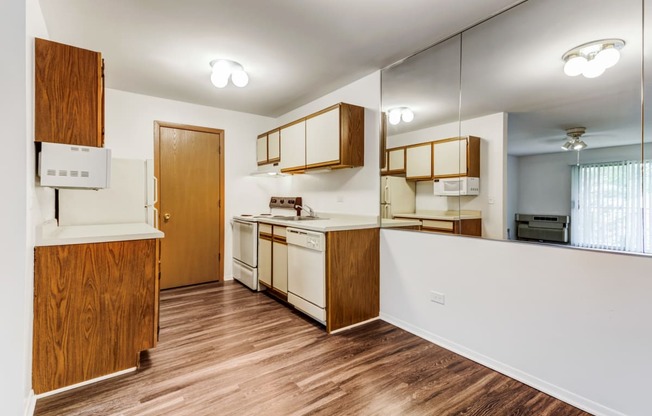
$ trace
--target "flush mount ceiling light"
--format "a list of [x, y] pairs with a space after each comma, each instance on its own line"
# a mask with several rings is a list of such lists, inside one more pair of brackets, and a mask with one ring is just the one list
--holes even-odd
[[396, 108], [388, 110], [388, 119], [390, 124], [395, 125], [399, 124], [402, 121], [407, 123], [411, 122], [414, 118], [414, 113], [410, 108], [406, 107], [400, 107]]
[[212, 68], [211, 81], [215, 87], [220, 88], [226, 87], [230, 77], [233, 84], [238, 87], [243, 87], [247, 85], [249, 80], [248, 74], [244, 70], [242, 65], [234, 61], [222, 59], [218, 59], [210, 62]]
[[619, 50], [623, 48], [626, 43], [620, 39], [604, 39], [583, 44], [568, 51], [561, 57], [564, 61], [564, 71], [566, 75], [573, 77], [581, 74], [587, 78], [594, 78], [603, 74], [605, 70], [615, 65], [620, 60], [620, 54]]
[[581, 141], [581, 136], [585, 134], [587, 128], [583, 127], [577, 127], [573, 128], [566, 129], [567, 136], [567, 140], [561, 147], [565, 151], [572, 150], [580, 151], [588, 146], [582, 139]]

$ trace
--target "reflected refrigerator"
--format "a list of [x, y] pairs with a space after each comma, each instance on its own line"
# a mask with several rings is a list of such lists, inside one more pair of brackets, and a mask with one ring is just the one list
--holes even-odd
[[416, 186], [414, 182], [409, 182], [403, 177], [383, 176], [381, 182], [381, 217], [390, 219], [399, 214], [414, 213], [416, 205]]

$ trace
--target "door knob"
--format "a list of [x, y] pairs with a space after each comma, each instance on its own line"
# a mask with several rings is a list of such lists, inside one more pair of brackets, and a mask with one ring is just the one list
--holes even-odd
[[165, 213], [164, 216], [164, 220], [167, 221], [171, 218], [171, 214], [167, 213]]

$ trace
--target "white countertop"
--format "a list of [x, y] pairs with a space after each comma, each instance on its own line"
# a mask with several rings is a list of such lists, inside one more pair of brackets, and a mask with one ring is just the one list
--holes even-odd
[[250, 221], [257, 221], [257, 222], [296, 228], [313, 231], [323, 232], [362, 229], [375, 228], [379, 228], [379, 220], [377, 216], [368, 216], [350, 215], [326, 213], [318, 213], [317, 215], [322, 219], [306, 220], [284, 220], [271, 217], [267, 218], [241, 217], [233, 217], [237, 219], [240, 218]]
[[404, 227], [408, 227], [421, 226], [421, 221], [417, 219], [393, 219], [383, 218], [381, 221], [381, 227], [385, 228]]
[[413, 213], [401, 214], [397, 214], [393, 217], [398, 218], [422, 219], [441, 220], [446, 220], [451, 221], [467, 219], [482, 219], [481, 211], [461, 210], [463, 211], [425, 211]]
[[36, 229], [35, 246], [47, 246], [121, 241], [148, 239], [164, 237], [164, 233], [145, 223], [104, 224], [92, 225], [57, 226], [56, 221], [52, 220], [45, 223]]

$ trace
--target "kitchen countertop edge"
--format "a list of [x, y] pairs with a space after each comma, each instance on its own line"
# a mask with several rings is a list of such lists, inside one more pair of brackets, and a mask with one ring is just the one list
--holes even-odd
[[37, 228], [35, 243], [35, 247], [44, 246], [51, 246], [111, 242], [163, 238], [165, 233], [145, 223], [107, 224], [61, 226], [57, 226], [55, 222], [47, 222]]

